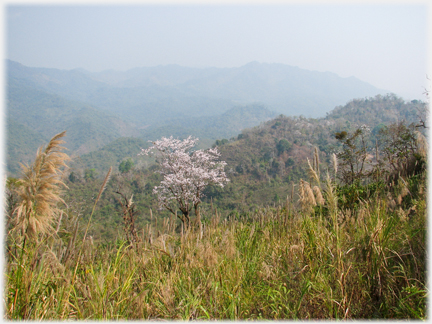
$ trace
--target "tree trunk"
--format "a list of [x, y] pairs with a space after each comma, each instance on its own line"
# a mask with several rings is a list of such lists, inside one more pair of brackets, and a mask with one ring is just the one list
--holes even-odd
[[195, 221], [197, 225], [199, 225], [200, 230], [201, 228], [201, 220], [199, 208], [199, 203], [198, 203], [194, 205], [195, 211], [196, 219]]
[[185, 226], [185, 229], [188, 228], [190, 220], [189, 215], [189, 210], [185, 208], [181, 208], [180, 206], [180, 210], [182, 213], [181, 215], [177, 214], [177, 211], [175, 214], [182, 222]]

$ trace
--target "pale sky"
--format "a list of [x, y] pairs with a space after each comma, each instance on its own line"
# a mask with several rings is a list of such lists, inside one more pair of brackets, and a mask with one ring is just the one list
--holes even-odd
[[316, 71], [330, 71], [342, 77], [354, 76], [379, 88], [391, 91], [407, 99], [425, 99], [424, 88], [429, 87], [427, 62], [428, 38], [428, 7], [423, 3], [398, 3], [344, 5], [339, 3], [298, 5], [287, 3], [267, 5], [246, 2], [238, 5], [166, 4], [162, 5], [148, 4], [115, 5], [109, 4], [81, 5], [33, 4], [21, 5], [10, 3], [4, 6], [5, 28], [5, 57], [31, 67], [47, 67], [63, 69], [83, 68], [90, 71], [99, 71], [110, 69], [122, 71], [136, 67], [176, 64], [189, 67], [238, 67], [253, 61], [265, 63], [280, 63]]

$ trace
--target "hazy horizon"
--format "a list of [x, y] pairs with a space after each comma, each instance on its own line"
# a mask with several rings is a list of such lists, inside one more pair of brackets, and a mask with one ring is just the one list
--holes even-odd
[[278, 63], [313, 71], [332, 72], [344, 78], [353, 76], [378, 88], [387, 90], [407, 99], [424, 99], [423, 90], [428, 87], [427, 74], [427, 19], [428, 5], [382, 4], [352, 5], [334, 4], [280, 5], [45, 5], [18, 5], [10, 4], [5, 7], [6, 29], [6, 58], [30, 67], [40, 67], [70, 70], [80, 68], [94, 73], [108, 70], [125, 71], [138, 67], [150, 67], [173, 64], [186, 67], [199, 68], [215, 67], [222, 68], [240, 67], [255, 61], [261, 63]]

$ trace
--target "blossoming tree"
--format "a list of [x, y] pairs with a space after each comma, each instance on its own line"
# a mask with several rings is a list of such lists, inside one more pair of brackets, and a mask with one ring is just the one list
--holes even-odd
[[[183, 140], [175, 139], [172, 136], [168, 138], [162, 137], [163, 138], [151, 143], [154, 144], [147, 149], [142, 149], [141, 155], [148, 155], [152, 152], [156, 151], [157, 155], [157, 160], [161, 167], [160, 173], [164, 176], [159, 186], [154, 186], [153, 193], [157, 195], [160, 209], [165, 208], [180, 218], [183, 223], [188, 226], [190, 222], [190, 212], [194, 207], [197, 222], [200, 223], [199, 205], [202, 197], [204, 188], [211, 183], [223, 187], [225, 183], [229, 181], [224, 171], [225, 161], [217, 161], [220, 155], [217, 148], [206, 150], [201, 150], [191, 151], [198, 141], [198, 139], [191, 136]], [[176, 214], [177, 207], [182, 212], [182, 216]]]

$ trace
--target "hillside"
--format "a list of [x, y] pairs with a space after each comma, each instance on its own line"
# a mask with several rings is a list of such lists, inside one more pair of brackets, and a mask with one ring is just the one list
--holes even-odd
[[[232, 137], [244, 128], [252, 126], [277, 115], [264, 107], [255, 105], [235, 107], [231, 108], [221, 115], [198, 117], [186, 117], [181, 114], [177, 117], [173, 115], [164, 122], [164, 126], [155, 125], [147, 127], [131, 122], [115, 116], [111, 113], [87, 103], [71, 100], [56, 94], [50, 93], [28, 80], [13, 77], [9, 77], [7, 92], [7, 127], [8, 131], [7, 144], [7, 160], [8, 172], [12, 175], [19, 174], [18, 162], [29, 163], [34, 155], [35, 147], [31, 144], [37, 140], [41, 143], [63, 130], [67, 130], [67, 147], [71, 156], [79, 156], [94, 152], [121, 137], [134, 137], [145, 142], [170, 134], [177, 136], [185, 136], [192, 134], [201, 138], [203, 147], [210, 147], [214, 140], [221, 137]], [[111, 158], [92, 162], [105, 166], [112, 162]], [[163, 109], [156, 109], [159, 118], [170, 113]], [[25, 133], [31, 139], [24, 143]], [[120, 161], [124, 158], [119, 153], [116, 159]], [[100, 153], [93, 154], [96, 160]], [[83, 160], [88, 159], [84, 155]]]
[[[33, 135], [34, 139], [47, 139], [63, 130], [67, 130], [69, 155], [79, 156], [93, 152], [121, 137], [133, 137], [146, 141], [168, 136], [184, 137], [191, 134], [200, 138], [202, 147], [208, 147], [217, 139], [228, 139], [236, 135], [243, 129], [257, 125], [282, 113], [286, 115], [323, 116], [335, 106], [342, 104], [352, 98], [374, 95], [382, 91], [354, 78], [340, 78], [334, 74], [309, 71], [280, 64], [262, 64], [254, 62], [238, 68], [190, 68], [174, 65], [136, 68], [128, 71], [107, 71], [92, 73], [81, 69], [67, 70], [27, 67], [17, 62], [7, 60], [7, 112], [8, 129], [7, 156], [8, 173], [16, 176], [17, 168], [11, 166], [21, 162], [29, 162], [33, 152], [31, 144], [22, 145], [22, 140], [18, 138], [20, 124], [25, 126], [25, 132]], [[122, 156], [116, 156], [108, 161], [121, 161]], [[98, 164], [93, 161], [88, 164]]]
[[146, 148], [148, 145], [148, 140], [156, 140], [168, 134], [175, 137], [184, 138], [190, 135], [200, 138], [198, 149], [205, 149], [211, 147], [218, 138], [231, 138], [238, 135], [242, 129], [254, 126], [270, 119], [277, 115], [260, 105], [251, 105], [249, 106], [239, 106], [233, 108], [219, 116], [201, 117], [186, 119], [179, 119], [173, 124], [151, 129], [147, 129], [143, 130], [139, 138], [120, 138], [97, 150], [82, 155], [71, 163], [72, 167], [82, 173], [86, 169], [95, 168], [100, 175], [111, 166], [117, 168], [120, 163], [127, 157], [132, 159], [136, 165], [140, 165], [140, 161], [144, 158], [137, 156], [141, 148]]
[[418, 113], [425, 110], [427, 104], [418, 101], [406, 102], [394, 95], [378, 96], [371, 98], [355, 99], [342, 106], [337, 107], [324, 118], [317, 119], [309, 118], [280, 116], [257, 127], [251, 129], [243, 130], [236, 140], [218, 146], [221, 153], [221, 159], [227, 162], [230, 176], [232, 180], [225, 190], [220, 190], [216, 188], [208, 188], [209, 197], [213, 196], [231, 208], [236, 207], [260, 205], [270, 201], [276, 202], [281, 199], [285, 199], [293, 183], [297, 183], [302, 178], [306, 178], [306, 158], [312, 158], [314, 147], [318, 148], [324, 173], [331, 166], [330, 157], [331, 153], [338, 152], [341, 146], [335, 138], [334, 133], [344, 131], [352, 131], [365, 124], [370, 128], [370, 143], [374, 143], [380, 126], [404, 120], [407, 124], [418, 123]]
[[[424, 113], [427, 104], [418, 101], [404, 102], [392, 95], [349, 101], [322, 119], [280, 116], [251, 129], [244, 130], [235, 138], [219, 140], [215, 143], [228, 163], [223, 173], [204, 152], [190, 156], [191, 150], [178, 148], [189, 144], [168, 140], [162, 142], [158, 149], [171, 155], [169, 159], [158, 157], [162, 165], [141, 156], [136, 165], [127, 157], [147, 143], [133, 138], [119, 138], [98, 151], [98, 159], [118, 162], [115, 152], [125, 157], [120, 167], [103, 171], [101, 180], [94, 168], [85, 170], [83, 175], [73, 169], [62, 173], [62, 163], [68, 156], [61, 154], [58, 140], [64, 133], [50, 140], [46, 150], [37, 154], [35, 162], [21, 179], [7, 178], [5, 190], [5, 279], [5, 317], [12, 319], [58, 320], [97, 319], [201, 320], [326, 319], [427, 319], [427, 140], [416, 132], [418, 120], [412, 112]], [[194, 201], [208, 178], [225, 181], [227, 175], [230, 181], [224, 188], [208, 186], [201, 201]], [[23, 127], [24, 136], [35, 135], [25, 126], [15, 124], [16, 128]], [[159, 210], [158, 203], [172, 200], [173, 204]], [[330, 164], [329, 157], [331, 152], [337, 152]], [[368, 164], [369, 168], [358, 167], [360, 162]], [[35, 141], [21, 141], [30, 147]], [[154, 190], [164, 194], [157, 199]], [[416, 122], [410, 126], [405, 118]]]
[[139, 135], [138, 130], [133, 125], [99, 110], [87, 104], [66, 99], [58, 95], [50, 94], [18, 79], [9, 78], [7, 92], [7, 147], [8, 151], [7, 158], [8, 172], [16, 172], [17, 161], [30, 162], [29, 156], [34, 156], [34, 147], [30, 144], [23, 144], [23, 137], [28, 137], [27, 142], [32, 143], [39, 139], [48, 139], [57, 133], [67, 130], [68, 140], [66, 146], [69, 150], [69, 154], [81, 155], [99, 148], [122, 136]]
[[26, 126], [17, 122], [10, 118], [6, 120], [7, 125], [8, 125], [6, 134], [7, 148], [7, 159], [6, 161], [9, 173], [18, 175], [20, 171], [19, 163], [25, 164], [29, 164], [29, 162], [34, 160], [36, 151], [42, 143], [45, 143], [50, 140], [39, 133], [34, 131]]
[[410, 123], [417, 123], [419, 119], [419, 115], [424, 114], [425, 110], [425, 103], [417, 100], [406, 102], [400, 98], [393, 94], [384, 96], [378, 95], [372, 98], [354, 99], [349, 102], [345, 105], [338, 106], [328, 113], [326, 117], [327, 120], [345, 120], [358, 126], [365, 124], [375, 127], [380, 123], [389, 123], [404, 120]]
[[[68, 157], [59, 153], [58, 140], [64, 133], [52, 139], [44, 152], [39, 153], [35, 163], [20, 180], [7, 178], [5, 193], [5, 315], [8, 319], [31, 320], [214, 320], [393, 319], [426, 319], [428, 307], [427, 268], [427, 152], [422, 137], [415, 134], [415, 127], [394, 124], [381, 129], [384, 143], [390, 140], [380, 153], [395, 153], [396, 161], [381, 159], [380, 172], [367, 174], [364, 179], [351, 183], [344, 180], [334, 163], [329, 177], [319, 177], [320, 169], [327, 169], [316, 150], [307, 177], [293, 184], [298, 187], [284, 200], [270, 198], [280, 184], [276, 179], [261, 181], [257, 195], [253, 188], [238, 178], [231, 176], [231, 185], [217, 195], [210, 191], [213, 201], [191, 202], [192, 218], [185, 204], [192, 201], [189, 190], [199, 178], [198, 185], [208, 177], [209, 157], [204, 157], [205, 169], [199, 164], [189, 164], [185, 151], [175, 152], [175, 157], [163, 161], [165, 172], [175, 165], [177, 174], [168, 173], [174, 183], [167, 176], [163, 182], [157, 166], [132, 170], [124, 168], [121, 174], [108, 172], [103, 181], [93, 178], [90, 171], [82, 180], [71, 173], [65, 189], [62, 185], [60, 164]], [[227, 155], [235, 157], [244, 145], [236, 145], [243, 140], [255, 143], [287, 135], [290, 127], [296, 134], [300, 127], [318, 130], [318, 124], [304, 118], [291, 119], [281, 116], [258, 128], [242, 134], [238, 140], [217, 142], [233, 150]], [[175, 195], [170, 214], [165, 210], [159, 213], [152, 189], [155, 185]], [[277, 142], [278, 157], [297, 149], [301, 142], [292, 145], [284, 138]], [[340, 141], [350, 141], [344, 152], [357, 145], [354, 137], [341, 132], [336, 135]], [[160, 150], [175, 150], [183, 144], [165, 142]], [[344, 154], [338, 156], [341, 167], [351, 156]], [[268, 158], [276, 160], [267, 150], [263, 157], [265, 162]], [[386, 173], [394, 167], [394, 162], [400, 165], [395, 173]], [[369, 133], [363, 126], [358, 134]], [[225, 177], [223, 172], [211, 177]], [[406, 151], [401, 143], [411, 147]], [[192, 191], [200, 196], [196, 186]], [[58, 204], [64, 197], [66, 204]]]
[[[205, 191], [202, 208], [208, 211], [211, 201], [218, 210], [234, 215], [241, 215], [255, 210], [261, 207], [280, 203], [297, 191], [296, 185], [301, 178], [307, 179], [307, 159], [312, 159], [314, 147], [318, 148], [322, 176], [326, 174], [326, 170], [331, 167], [331, 153], [340, 151], [341, 145], [334, 137], [336, 132], [355, 130], [364, 123], [370, 126], [370, 142], [374, 148], [377, 131], [382, 125], [408, 118], [407, 123], [419, 121], [411, 112], [425, 109], [425, 102], [406, 102], [393, 95], [388, 95], [351, 101], [337, 108], [324, 118], [316, 119], [311, 118], [279, 116], [260, 125], [243, 131], [234, 138], [217, 141], [222, 160], [227, 162], [226, 172], [231, 181], [223, 188], [209, 186]], [[157, 200], [151, 190], [161, 179], [150, 159], [136, 156], [142, 146], [149, 144], [140, 140], [123, 138], [117, 140], [103, 149], [81, 157], [83, 165], [72, 170], [78, 178], [69, 184], [71, 197], [78, 195], [91, 197], [92, 190], [96, 192], [101, 180], [86, 179], [84, 165], [88, 168], [95, 168], [100, 178], [105, 175], [109, 166], [113, 166], [115, 174], [102, 197], [103, 210], [95, 214], [98, 229], [104, 228], [106, 235], [115, 236], [115, 226], [112, 231], [103, 218], [110, 214], [110, 224], [121, 221], [118, 211], [119, 205], [115, 202], [119, 195], [114, 192], [120, 188], [123, 193], [129, 196], [133, 194], [138, 214], [141, 215], [138, 221], [143, 224], [148, 220], [150, 207], [156, 214]], [[118, 169], [119, 163], [130, 157], [134, 160], [135, 167], [130, 171], [121, 175]], [[162, 216], [168, 214], [162, 211], [158, 213]], [[357, 107], [369, 108], [364, 110]]]

